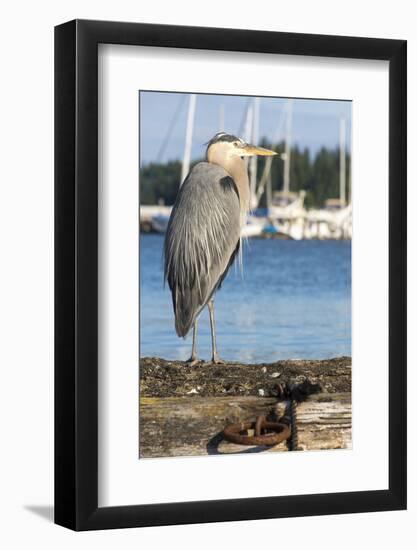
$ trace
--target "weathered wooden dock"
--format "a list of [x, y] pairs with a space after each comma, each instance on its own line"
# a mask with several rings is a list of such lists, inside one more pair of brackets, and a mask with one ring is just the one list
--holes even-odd
[[[192, 367], [186, 363], [155, 358], [140, 359], [140, 447], [139, 454], [141, 458], [258, 452], [274, 452], [289, 451], [285, 442], [272, 447], [262, 446], [247, 447], [227, 442], [221, 434], [227, 424], [252, 420], [274, 408], [278, 402], [279, 385], [300, 383], [307, 379], [315, 384], [320, 384], [321, 390], [297, 406], [298, 441], [300, 450], [339, 449], [351, 447], [351, 359], [347, 357], [318, 361], [293, 360], [266, 364], [251, 364], [229, 363], [225, 365], [201, 364]], [[286, 402], [284, 401], [277, 406], [284, 412]]]

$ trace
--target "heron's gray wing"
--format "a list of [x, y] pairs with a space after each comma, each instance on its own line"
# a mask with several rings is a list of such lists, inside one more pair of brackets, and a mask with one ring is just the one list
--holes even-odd
[[240, 238], [240, 207], [238, 193], [233, 179], [219, 166], [203, 162], [195, 166], [181, 187], [171, 214], [165, 239], [165, 275], [172, 293], [177, 335], [185, 336], [193, 325], [196, 317], [215, 291], [224, 278], [238, 250]]

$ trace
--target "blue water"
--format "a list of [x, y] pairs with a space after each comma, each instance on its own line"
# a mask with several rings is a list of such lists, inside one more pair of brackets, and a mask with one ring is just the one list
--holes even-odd
[[[216, 295], [216, 317], [219, 354], [223, 359], [250, 362], [269, 362], [280, 359], [297, 358], [319, 359], [351, 354], [351, 247], [349, 241], [294, 241], [253, 239], [244, 244], [243, 259], [244, 271], [242, 276], [238, 268], [232, 267], [221, 289]], [[159, 235], [142, 235], [140, 242], [140, 265], [141, 319], [140, 356], [159, 356], [168, 359], [188, 359], [191, 349], [191, 332], [185, 340], [176, 337], [170, 292], [168, 287], [163, 288], [163, 272], [162, 257], [163, 237]], [[211, 358], [211, 344], [208, 314], [206, 307], [200, 317], [198, 348], [199, 356], [205, 359]]]

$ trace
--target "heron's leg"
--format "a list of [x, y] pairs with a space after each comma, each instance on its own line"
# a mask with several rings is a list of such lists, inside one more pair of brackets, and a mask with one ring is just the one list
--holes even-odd
[[193, 366], [198, 363], [198, 359], [196, 349], [197, 347], [196, 342], [197, 344], [197, 327], [198, 321], [196, 318], [193, 329], [193, 335], [192, 348], [191, 357], [186, 361], [192, 366]]
[[209, 314], [210, 318], [211, 331], [212, 343], [212, 362], [216, 364], [225, 364], [219, 357], [217, 352], [216, 339], [215, 317], [214, 316], [214, 301], [212, 298], [208, 303]]

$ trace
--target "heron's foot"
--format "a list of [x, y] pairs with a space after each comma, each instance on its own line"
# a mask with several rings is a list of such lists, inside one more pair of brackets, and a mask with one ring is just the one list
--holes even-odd
[[217, 354], [215, 355], [213, 355], [212, 360], [211, 359], [212, 364], [220, 365], [224, 365], [227, 363], [221, 359], [220, 358]]
[[188, 365], [192, 367], [200, 363], [200, 361], [197, 356], [191, 356], [186, 362]]

